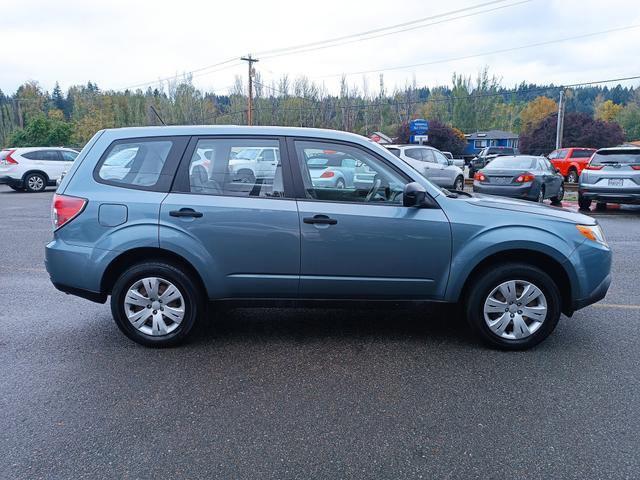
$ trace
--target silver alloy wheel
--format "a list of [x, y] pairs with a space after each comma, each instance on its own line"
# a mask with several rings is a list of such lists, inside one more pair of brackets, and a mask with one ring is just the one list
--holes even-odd
[[567, 180], [567, 182], [572, 183], [577, 183], [578, 181], [578, 175], [576, 171], [575, 170], [571, 170], [568, 175]]
[[519, 340], [528, 337], [537, 331], [546, 319], [548, 309], [545, 295], [539, 288], [529, 281], [521, 280], [510, 280], [499, 285], [490, 292], [485, 301], [483, 309], [485, 322], [491, 331], [499, 337], [512, 340]]
[[124, 300], [124, 308], [128, 319], [134, 327], [142, 333], [153, 336], [161, 336], [169, 334], [178, 328], [185, 315], [185, 302], [182, 294], [177, 287], [167, 280], [157, 277], [148, 277], [137, 281], [129, 288]]
[[34, 175], [28, 178], [28, 185], [31, 190], [41, 190], [44, 186], [44, 181], [41, 176], [35, 175]]
[[464, 189], [464, 179], [460, 177], [458, 177], [454, 185], [454, 190], [461, 191]]

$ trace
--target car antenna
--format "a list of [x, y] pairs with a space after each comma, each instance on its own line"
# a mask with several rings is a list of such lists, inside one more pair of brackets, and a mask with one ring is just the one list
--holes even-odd
[[165, 126], [166, 126], [166, 124], [153, 105], [150, 105], [149, 107], [153, 112], [160, 122]]

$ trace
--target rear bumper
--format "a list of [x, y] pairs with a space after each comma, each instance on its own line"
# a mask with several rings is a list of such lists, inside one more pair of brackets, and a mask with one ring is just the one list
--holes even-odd
[[17, 179], [9, 176], [0, 176], [0, 184], [4, 184], [15, 187], [20, 188], [24, 185], [21, 179]]
[[474, 181], [473, 188], [474, 192], [478, 193], [508, 197], [522, 199], [537, 200], [538, 190], [533, 183], [527, 183], [519, 186], [497, 185], [488, 184]]
[[611, 189], [603, 188], [592, 188], [584, 186], [579, 186], [579, 193], [580, 197], [589, 200], [605, 202], [631, 204], [640, 204], [640, 188], [636, 189], [629, 189], [615, 188]]
[[76, 245], [70, 245], [57, 238], [45, 246], [45, 267], [55, 288], [63, 292], [101, 303], [106, 302], [107, 294], [101, 291], [101, 283], [104, 272], [104, 268], [115, 254], [114, 252]]

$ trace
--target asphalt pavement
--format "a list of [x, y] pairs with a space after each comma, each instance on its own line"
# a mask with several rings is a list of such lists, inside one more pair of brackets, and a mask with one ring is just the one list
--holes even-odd
[[491, 350], [477, 343], [464, 323], [455, 320], [447, 309], [400, 308], [379, 310], [265, 309], [224, 309], [214, 312], [214, 322], [201, 329], [189, 345], [163, 351], [136, 346], [119, 332], [111, 318], [109, 307], [59, 293], [49, 282], [43, 263], [44, 246], [52, 236], [49, 207], [53, 191], [37, 194], [16, 193], [1, 186], [0, 201], [0, 479], [133, 478], [220, 478], [224, 479], [455, 478], [640, 478], [640, 303], [640, 210], [620, 210], [598, 215], [614, 253], [613, 284], [605, 300], [562, 320], [552, 337], [531, 351], [510, 353]]

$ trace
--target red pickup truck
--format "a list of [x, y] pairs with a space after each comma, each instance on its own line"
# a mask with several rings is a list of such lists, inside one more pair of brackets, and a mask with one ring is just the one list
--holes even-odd
[[560, 172], [565, 178], [568, 183], [577, 183], [580, 175], [583, 169], [588, 164], [591, 156], [595, 153], [596, 149], [571, 147], [555, 150], [548, 155], [548, 158], [552, 163]]

